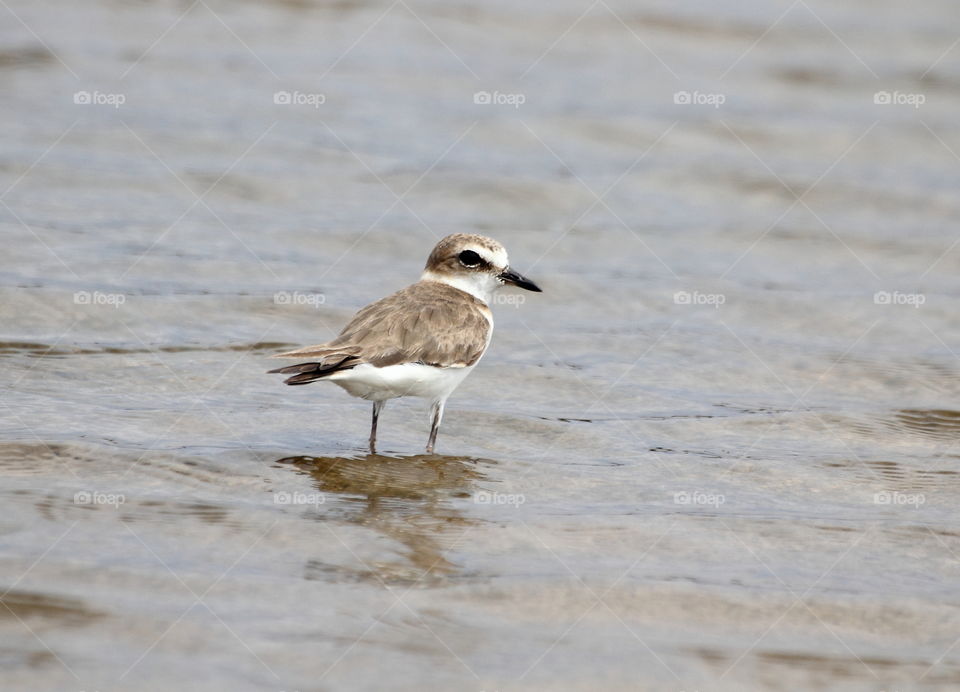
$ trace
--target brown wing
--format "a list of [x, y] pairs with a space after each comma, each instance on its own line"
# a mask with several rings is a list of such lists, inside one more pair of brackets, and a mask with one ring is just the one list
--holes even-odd
[[459, 290], [437, 282], [421, 281], [361, 309], [336, 339], [326, 343], [278, 355], [282, 357], [314, 357], [329, 363], [340, 360], [345, 368], [368, 362], [378, 367], [417, 361], [443, 367], [473, 365], [485, 351], [491, 325], [485, 315], [488, 309], [482, 302]]

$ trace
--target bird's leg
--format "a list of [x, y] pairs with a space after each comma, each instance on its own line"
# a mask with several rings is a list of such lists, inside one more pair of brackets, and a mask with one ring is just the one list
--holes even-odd
[[378, 420], [381, 411], [386, 401], [373, 401], [372, 421], [369, 442], [369, 450], [371, 454], [376, 454], [376, 436]]
[[431, 430], [426, 449], [426, 454], [433, 454], [437, 436], [443, 414], [445, 401], [441, 400], [433, 403], [431, 409]]

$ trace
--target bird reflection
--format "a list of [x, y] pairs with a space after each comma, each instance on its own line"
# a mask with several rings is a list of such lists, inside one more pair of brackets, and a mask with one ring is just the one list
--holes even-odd
[[405, 547], [403, 557], [400, 561], [362, 559], [358, 567], [349, 568], [319, 559], [311, 559], [306, 566], [306, 578], [322, 580], [372, 579], [386, 583], [429, 583], [441, 581], [455, 574], [459, 568], [444, 556], [476, 522], [457, 511], [453, 499], [471, 497], [475, 483], [486, 478], [481, 468], [494, 462], [473, 457], [428, 455], [397, 457], [372, 454], [359, 458], [299, 456], [279, 459], [276, 466], [310, 476], [317, 489], [328, 496], [336, 496], [341, 501], [333, 503], [328, 499], [317, 519], [367, 527]]

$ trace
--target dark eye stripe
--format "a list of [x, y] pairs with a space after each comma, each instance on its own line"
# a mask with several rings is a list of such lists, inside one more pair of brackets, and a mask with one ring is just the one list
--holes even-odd
[[459, 261], [465, 266], [470, 267], [476, 267], [483, 263], [483, 261], [479, 254], [471, 250], [465, 250], [458, 254]]

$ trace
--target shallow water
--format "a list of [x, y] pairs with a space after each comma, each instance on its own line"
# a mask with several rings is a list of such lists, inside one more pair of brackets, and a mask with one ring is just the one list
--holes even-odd
[[[896, 3], [610, 3], [31, 2], [0, 5], [0, 226], [5, 250], [0, 269], [0, 494], [0, 676], [4, 689], [107, 690], [228, 689], [956, 689], [960, 681], [958, 576], [960, 468], [958, 216], [960, 69], [956, 4], [932, 1], [920, 12]], [[272, 352], [329, 339], [361, 305], [413, 281], [436, 238], [459, 231], [491, 234], [508, 246], [513, 264], [544, 286], [544, 294], [504, 294], [491, 350], [449, 402], [436, 456], [422, 456], [429, 425], [422, 402], [395, 401], [380, 420], [381, 457], [365, 456], [369, 406], [332, 387], [287, 388], [265, 372]], [[517, 103], [476, 104], [480, 91]], [[79, 91], [102, 103], [73, 103]], [[277, 91], [300, 103], [273, 103]], [[701, 103], [674, 103], [678, 91]], [[901, 103], [874, 103], [880, 91]]]

